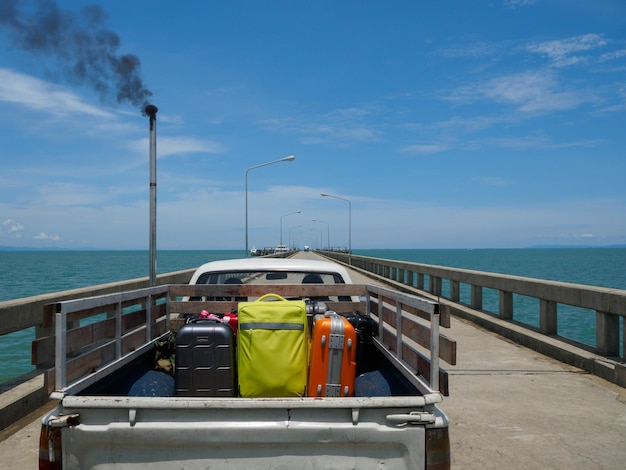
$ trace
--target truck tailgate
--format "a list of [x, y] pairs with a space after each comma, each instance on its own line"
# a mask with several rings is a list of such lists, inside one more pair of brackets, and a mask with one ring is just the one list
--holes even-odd
[[252, 469], [329, 469], [396, 469], [417, 468], [424, 463], [425, 426], [436, 427], [447, 425], [447, 421], [434, 405], [441, 397], [437, 394], [420, 397], [242, 399], [91, 397], [65, 397], [63, 405], [66, 413], [79, 413], [81, 424], [63, 429], [63, 440], [69, 443], [73, 453], [64, 455], [64, 469], [146, 468], [157, 469], [187, 468]]

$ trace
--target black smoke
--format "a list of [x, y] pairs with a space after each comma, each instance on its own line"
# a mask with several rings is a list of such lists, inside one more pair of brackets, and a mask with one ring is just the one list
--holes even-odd
[[53, 0], [0, 0], [0, 28], [6, 30], [13, 43], [22, 50], [39, 54], [44, 62], [54, 59], [64, 78], [78, 84], [92, 87], [104, 100], [113, 98], [119, 103], [127, 102], [143, 110], [153, 92], [147, 89], [139, 73], [140, 61], [136, 55], [119, 53], [120, 39], [117, 34], [105, 28], [107, 15], [103, 8], [97, 5], [86, 6], [77, 12], [61, 10]]

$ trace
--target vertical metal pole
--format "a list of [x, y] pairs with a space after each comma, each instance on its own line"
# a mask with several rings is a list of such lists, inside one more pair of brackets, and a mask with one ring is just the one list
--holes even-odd
[[398, 359], [402, 359], [403, 355], [403, 339], [402, 316], [402, 303], [398, 300], [396, 300], [396, 345], [397, 351], [396, 355]]
[[439, 391], [439, 333], [440, 315], [437, 311], [430, 315], [431, 338], [430, 341], [431, 345], [430, 380], [431, 389], [436, 392]]
[[146, 311], [146, 338], [145, 340], [148, 344], [152, 339], [152, 312], [153, 296], [150, 294], [148, 294], [145, 301]]
[[152, 286], [156, 285], [156, 115], [158, 108], [153, 105], [147, 105], [145, 111], [150, 119], [150, 137], [149, 141], [150, 163], [150, 205], [149, 214], [150, 233], [149, 248], [150, 264], [149, 285]]
[[121, 300], [117, 302], [115, 310], [115, 358], [119, 360], [122, 356], [122, 304]]
[[251, 168], [248, 168], [245, 173], [245, 257], [248, 258], [250, 253], [249, 254], [248, 235], [248, 173]]
[[55, 321], [55, 390], [62, 390], [66, 385], [66, 377], [67, 345], [66, 341], [67, 327], [67, 316], [62, 305], [56, 304]]
[[348, 265], [352, 265], [352, 258], [351, 239], [351, 223], [352, 219], [351, 214], [351, 201], [347, 200], [346, 201], [348, 202], [349, 206], [349, 256], [348, 261], [349, 261]]
[[166, 305], [166, 313], [165, 311], [166, 319], [166, 331], [170, 331], [170, 293], [169, 288], [168, 288], [165, 299]]

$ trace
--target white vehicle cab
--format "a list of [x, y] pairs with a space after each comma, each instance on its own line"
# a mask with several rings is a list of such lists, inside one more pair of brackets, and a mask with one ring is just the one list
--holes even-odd
[[289, 258], [262, 258], [237, 259], [209, 262], [199, 267], [192, 276], [189, 284], [223, 284], [234, 278], [238, 279], [244, 284], [262, 284], [270, 286], [274, 284], [304, 284], [308, 283], [331, 284], [351, 284], [352, 281], [348, 272], [344, 267], [335, 262]]
[[[268, 291], [272, 291], [273, 286], [301, 284], [312, 284], [329, 286], [353, 283], [348, 272], [344, 267], [336, 263], [328, 261], [300, 259], [294, 258], [258, 258], [237, 259], [209, 262], [199, 267], [192, 276], [189, 284], [195, 285], [212, 284], [220, 284], [261, 285]], [[358, 297], [350, 298], [350, 296], [324, 296], [316, 295], [317, 300], [348, 300], [359, 301]], [[239, 300], [255, 300], [255, 296], [250, 296], [243, 299], [240, 295]], [[203, 300], [207, 300], [206, 296]]]

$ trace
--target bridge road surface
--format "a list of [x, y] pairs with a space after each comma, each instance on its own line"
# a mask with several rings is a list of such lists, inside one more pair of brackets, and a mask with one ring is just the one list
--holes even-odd
[[[441, 407], [449, 417], [453, 469], [600, 469], [613, 470], [626, 469], [626, 390], [582, 371], [553, 360], [459, 319], [453, 317], [450, 329], [441, 329], [442, 333], [457, 341], [457, 366], [441, 365], [449, 372], [450, 396], [444, 398]], [[39, 418], [46, 412], [43, 408], [0, 433], [0, 470], [9, 469], [29, 470], [37, 468], [39, 431]], [[370, 279], [353, 270], [353, 283], [373, 283]], [[299, 252], [298, 256], [315, 258], [316, 254]]]

